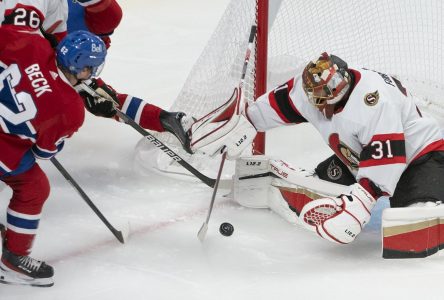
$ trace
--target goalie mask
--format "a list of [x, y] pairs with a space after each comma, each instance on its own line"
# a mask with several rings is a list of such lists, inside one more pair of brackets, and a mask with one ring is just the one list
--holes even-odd
[[308, 64], [305, 68], [302, 75], [303, 83], [302, 82], [303, 88], [309, 100], [314, 106], [319, 107], [323, 106], [326, 104], [334, 104], [340, 101], [348, 90], [350, 81], [350, 76], [347, 72], [347, 64], [340, 58], [334, 55], [328, 55], [325, 51], [317, 60], [311, 61]]

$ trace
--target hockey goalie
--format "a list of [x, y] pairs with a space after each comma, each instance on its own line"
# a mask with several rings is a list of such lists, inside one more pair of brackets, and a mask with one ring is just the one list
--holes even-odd
[[[444, 221], [444, 211], [441, 202], [444, 198], [444, 143], [438, 123], [433, 119], [422, 114], [416, 106], [413, 98], [399, 80], [382, 72], [349, 66], [337, 56], [323, 53], [295, 74], [294, 78], [264, 94], [233, 118], [227, 118], [228, 112], [227, 105], [211, 113], [211, 121], [191, 127], [191, 145], [193, 150], [203, 149], [213, 154], [226, 152], [229, 159], [237, 159], [233, 188], [234, 200], [247, 207], [268, 207], [290, 222], [298, 224], [325, 239], [340, 244], [347, 244], [355, 240], [370, 219], [372, 210], [378, 198], [388, 196], [393, 210], [387, 216], [387, 228], [394, 224], [403, 228], [384, 240], [385, 257], [418, 257], [427, 256], [441, 249], [444, 244], [444, 236], [438, 231]], [[260, 156], [238, 158], [244, 149], [253, 139], [256, 131], [265, 131], [275, 127], [304, 122], [312, 124], [335, 154], [323, 162], [312, 172], [292, 167], [283, 161]], [[434, 237], [431, 241], [412, 233], [411, 224], [434, 220], [421, 227], [425, 235]]]

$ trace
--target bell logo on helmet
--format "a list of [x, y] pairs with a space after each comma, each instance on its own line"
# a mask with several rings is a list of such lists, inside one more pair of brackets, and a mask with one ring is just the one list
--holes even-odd
[[103, 50], [102, 45], [98, 44], [100, 45], [96, 45], [95, 43], [92, 43], [91, 46], [91, 50], [92, 52], [96, 52], [101, 53]]

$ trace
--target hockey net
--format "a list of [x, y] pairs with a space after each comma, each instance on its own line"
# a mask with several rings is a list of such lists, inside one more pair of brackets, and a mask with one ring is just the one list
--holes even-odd
[[[199, 118], [220, 105], [228, 99], [239, 82], [250, 29], [267, 10], [262, 10], [264, 1], [268, 2], [268, 46], [256, 43], [247, 72], [244, 89], [245, 96], [248, 101], [253, 101], [258, 91], [256, 76], [258, 69], [266, 70], [266, 86], [261, 89], [261, 93], [291, 78], [299, 68], [324, 51], [335, 54], [347, 61], [349, 65], [370, 68], [396, 76], [418, 99], [419, 106], [436, 117], [444, 126], [444, 85], [440, 76], [444, 63], [443, 31], [444, 25], [444, 2], [440, 0], [419, 1], [415, 0], [384, 0], [362, 1], [333, 0], [325, 1], [275, 0], [231, 0], [216, 29], [191, 71], [170, 111], [183, 111], [192, 116]], [[137, 163], [143, 167], [173, 174], [186, 172], [172, 162], [169, 158], [143, 139], [136, 148]], [[211, 159], [202, 154], [190, 156], [183, 152], [174, 138], [168, 134], [160, 134], [159, 137], [197, 168], [214, 174], [219, 158]], [[257, 59], [257, 55], [260, 51], [260, 47], [268, 47], [266, 59]], [[264, 32], [260, 19], [257, 31]]]

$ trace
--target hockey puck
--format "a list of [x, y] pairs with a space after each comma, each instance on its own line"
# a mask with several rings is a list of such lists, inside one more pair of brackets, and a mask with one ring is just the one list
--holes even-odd
[[222, 235], [227, 236], [231, 236], [233, 234], [234, 228], [232, 224], [226, 222], [221, 224], [219, 230]]

